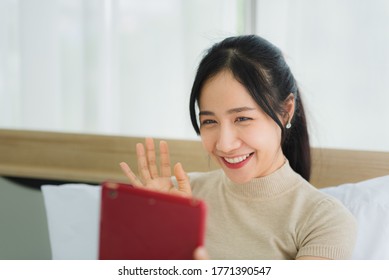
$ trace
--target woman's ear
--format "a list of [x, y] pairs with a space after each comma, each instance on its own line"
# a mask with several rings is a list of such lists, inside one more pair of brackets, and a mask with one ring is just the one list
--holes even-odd
[[285, 99], [284, 104], [284, 108], [283, 121], [284, 127], [290, 128], [291, 127], [291, 123], [294, 115], [295, 109], [295, 97], [293, 93], [290, 93], [288, 97]]

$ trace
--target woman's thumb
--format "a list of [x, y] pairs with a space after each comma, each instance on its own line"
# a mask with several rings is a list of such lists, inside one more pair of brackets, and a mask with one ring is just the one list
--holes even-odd
[[177, 163], [174, 167], [174, 174], [176, 178], [178, 185], [178, 189], [184, 193], [185, 193], [190, 196], [192, 195], [189, 178], [183, 168], [181, 163]]

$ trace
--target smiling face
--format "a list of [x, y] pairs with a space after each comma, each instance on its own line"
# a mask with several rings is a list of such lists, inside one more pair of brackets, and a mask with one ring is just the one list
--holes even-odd
[[203, 145], [209, 154], [221, 167], [229, 178], [236, 183], [242, 183], [249, 182], [251, 179], [268, 175], [272, 173], [283, 165], [285, 160], [281, 147], [281, 128], [266, 114], [262, 110], [249, 94], [245, 87], [235, 79], [230, 71], [222, 71], [214, 77], [207, 81], [202, 88], [199, 102], [200, 114], [200, 133]]

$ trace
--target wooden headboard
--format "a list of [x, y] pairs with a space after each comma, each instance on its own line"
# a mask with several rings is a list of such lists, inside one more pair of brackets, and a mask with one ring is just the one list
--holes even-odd
[[[122, 161], [126, 161], [132, 166], [136, 166], [135, 145], [139, 142], [143, 142], [144, 138], [117, 136], [94, 135], [15, 130], [0, 130], [0, 176], [7, 176], [59, 180], [78, 182], [98, 183], [110, 179], [120, 181], [127, 181], [117, 164]], [[343, 183], [354, 182], [385, 175], [389, 175], [389, 152], [375, 152], [313, 148], [313, 170], [311, 183], [317, 187], [322, 187], [338, 185]], [[207, 171], [217, 168], [211, 161], [203, 149], [200, 141], [176, 140], [168, 140], [172, 163], [180, 161], [187, 172], [200, 171]]]

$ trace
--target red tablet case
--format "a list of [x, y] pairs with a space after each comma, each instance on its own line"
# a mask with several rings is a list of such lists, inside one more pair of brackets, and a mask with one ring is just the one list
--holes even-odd
[[101, 213], [100, 218], [99, 259], [136, 259], [140, 260], [185, 259], [193, 259], [194, 249], [204, 244], [205, 222], [206, 207], [203, 201], [195, 199], [181, 197], [174, 195], [137, 188], [127, 184], [104, 182], [102, 186]]

